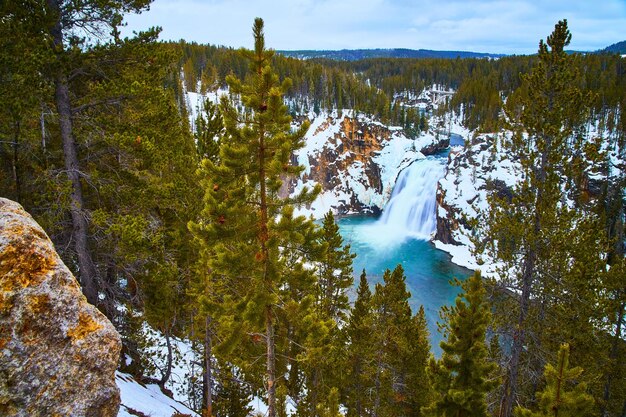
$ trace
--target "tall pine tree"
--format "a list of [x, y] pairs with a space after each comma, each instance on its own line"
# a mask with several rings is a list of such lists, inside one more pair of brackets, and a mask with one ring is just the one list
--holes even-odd
[[82, 166], [79, 156], [79, 152], [74, 123], [77, 111], [70, 90], [70, 79], [73, 73], [81, 68], [76, 68], [76, 59], [82, 56], [77, 51], [81, 43], [86, 46], [77, 33], [84, 31], [103, 37], [112, 36], [117, 38], [119, 26], [122, 22], [122, 13], [132, 11], [139, 12], [148, 7], [148, 0], [110, 0], [102, 1], [90, 0], [78, 3], [64, 0], [46, 0], [45, 9], [46, 14], [51, 16], [47, 30], [55, 58], [48, 73], [55, 86], [54, 102], [59, 122], [59, 131], [62, 144], [65, 169], [71, 185], [69, 208], [72, 221], [72, 241], [75, 251], [81, 285], [85, 295], [92, 304], [98, 304], [98, 289], [101, 278], [94, 262], [92, 250], [90, 249], [88, 216], [83, 190]]
[[[577, 84], [578, 75], [565, 48], [570, 42], [571, 36], [565, 20], [557, 23], [553, 33], [544, 41], [540, 41], [537, 61], [531, 72], [523, 77], [522, 85], [515, 98], [507, 104], [507, 117], [514, 137], [507, 144], [511, 153], [520, 162], [523, 172], [522, 180], [515, 188], [511, 202], [494, 196], [487, 235], [497, 245], [491, 248], [493, 257], [505, 263], [501, 271], [502, 283], [519, 294], [519, 303], [513, 311], [515, 315], [502, 327], [514, 330], [507, 337], [511, 344], [500, 416], [510, 417], [515, 403], [519, 400], [521, 371], [542, 368], [542, 362], [537, 345], [540, 341], [538, 328], [544, 325], [550, 301], [548, 291], [560, 280], [556, 278], [567, 269], [568, 251], [561, 243], [574, 240], [568, 233], [576, 227], [576, 213], [567, 203], [568, 196], [563, 193], [563, 179], [570, 164], [585, 115], [586, 101]], [[527, 351], [523, 346], [531, 346]]]
[[220, 158], [217, 164], [207, 159], [203, 161], [205, 196], [205, 205], [200, 221], [190, 226], [207, 248], [207, 265], [223, 284], [225, 291], [219, 303], [218, 326], [222, 333], [222, 349], [232, 349], [244, 339], [252, 341], [251, 351], [243, 353], [234, 364], [246, 369], [258, 363], [258, 344], [264, 345], [265, 369], [262, 373], [270, 417], [277, 416], [277, 386], [283, 376], [277, 374], [277, 346], [282, 349], [287, 345], [282, 341], [285, 336], [278, 317], [304, 317], [313, 303], [293, 298], [292, 286], [314, 281], [303, 264], [306, 247], [314, 232], [313, 222], [302, 217], [293, 217], [293, 205], [311, 201], [315, 195], [307, 190], [294, 199], [282, 199], [279, 195], [282, 175], [297, 175], [302, 168], [290, 165], [291, 154], [303, 145], [302, 139], [308, 127], [307, 122], [294, 132], [282, 96], [289, 87], [289, 81], [280, 82], [271, 67], [273, 52], [266, 50], [263, 29], [263, 19], [256, 18], [253, 27], [255, 50], [242, 52], [250, 62], [250, 75], [244, 83], [232, 76], [226, 77], [231, 93], [240, 99], [245, 109], [240, 112], [225, 96], [220, 103], [226, 132], [220, 143]]
[[349, 306], [348, 301], [347, 290], [353, 285], [353, 278], [352, 259], [356, 256], [350, 252], [350, 245], [343, 245], [343, 239], [339, 232], [339, 227], [336, 223], [333, 215], [331, 211], [324, 215], [320, 242], [322, 246], [321, 258], [318, 264], [318, 286], [317, 303], [323, 315], [338, 322], [343, 322]]
[[372, 296], [365, 271], [363, 270], [357, 290], [357, 297], [350, 315], [346, 331], [347, 340], [345, 365], [347, 369], [346, 381], [344, 385], [344, 395], [346, 399], [347, 415], [351, 417], [369, 416], [372, 411], [372, 403], [370, 393], [374, 386], [372, 375], [375, 357], [374, 334], [374, 320], [372, 300]]
[[430, 415], [452, 417], [488, 417], [486, 399], [487, 393], [498, 383], [489, 379], [496, 365], [488, 361], [488, 349], [486, 345], [486, 331], [491, 319], [490, 308], [485, 296], [486, 292], [483, 286], [480, 273], [476, 273], [461, 285], [465, 291], [457, 297], [454, 306], [442, 309], [442, 317], [446, 320], [442, 325], [446, 339], [440, 343], [443, 353], [440, 360], [430, 359], [428, 371], [437, 399], [427, 410]]
[[414, 319], [408, 301], [410, 294], [406, 289], [404, 270], [400, 264], [392, 271], [387, 270], [383, 277], [384, 284], [377, 284], [373, 298], [375, 326], [373, 340], [375, 348], [374, 359], [372, 416], [379, 417], [398, 415], [421, 415], [421, 408], [429, 404], [431, 395], [430, 387], [426, 380], [426, 370], [429, 348], [427, 328], [422, 309]]
[[324, 217], [319, 234], [319, 246], [310, 260], [316, 266], [317, 276], [315, 311], [314, 321], [324, 325], [309, 326], [307, 330], [318, 332], [307, 335], [303, 344], [306, 348], [302, 355], [302, 366], [305, 371], [306, 398], [307, 415], [318, 416], [324, 413], [324, 403], [328, 402], [333, 391], [340, 386], [342, 369], [336, 365], [341, 361], [344, 339], [342, 329], [345, 324], [349, 307], [347, 291], [353, 285], [352, 260], [355, 255], [351, 254], [349, 245], [344, 245], [332, 212], [329, 211]]
[[542, 391], [538, 394], [539, 399], [538, 410], [534, 412], [528, 409], [521, 407], [517, 407], [514, 413], [516, 417], [582, 417], [594, 415], [591, 412], [593, 404], [593, 398], [585, 392], [586, 388], [584, 384], [576, 383], [577, 378], [582, 374], [583, 370], [579, 367], [569, 368], [569, 345], [563, 344], [559, 350], [556, 367], [551, 364], [546, 365], [544, 374], [546, 381], [546, 385]]

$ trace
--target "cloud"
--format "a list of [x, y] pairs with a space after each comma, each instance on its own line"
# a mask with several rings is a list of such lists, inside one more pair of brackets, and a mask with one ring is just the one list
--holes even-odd
[[529, 0], [303, 0], [155, 0], [150, 11], [138, 16], [129, 16], [127, 32], [157, 25], [163, 28], [162, 39], [177, 39], [238, 47], [243, 46], [252, 47], [251, 25], [255, 17], [263, 17], [266, 23], [266, 43], [276, 49], [328, 49], [391, 48], [395, 47], [515, 53], [532, 53], [536, 51], [539, 39], [544, 38], [550, 33], [558, 20], [567, 18], [573, 35], [572, 49], [587, 50], [597, 49], [625, 39], [622, 27], [626, 27], [626, 3], [622, 0], [606, 0], [599, 2], [584, 0], [554, 0], [549, 2]]

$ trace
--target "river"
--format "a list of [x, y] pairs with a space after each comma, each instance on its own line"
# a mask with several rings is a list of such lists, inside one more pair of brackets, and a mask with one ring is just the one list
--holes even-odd
[[357, 255], [353, 262], [356, 285], [361, 272], [365, 268], [372, 290], [375, 283], [380, 282], [385, 269], [393, 270], [397, 264], [402, 264], [405, 271], [407, 287], [411, 294], [409, 302], [414, 312], [423, 304], [428, 322], [432, 349], [436, 356], [442, 354], [439, 345], [441, 338], [436, 324], [439, 319], [439, 311], [442, 306], [453, 304], [459, 291], [457, 287], [450, 285], [450, 280], [455, 277], [462, 280], [468, 277], [471, 272], [450, 262], [448, 254], [435, 248], [428, 240], [436, 227], [435, 208], [436, 186], [439, 179], [443, 176], [448, 154], [442, 154], [414, 162], [400, 174], [391, 197], [379, 218], [361, 216], [345, 217], [337, 220], [345, 243], [351, 244], [351, 251]]

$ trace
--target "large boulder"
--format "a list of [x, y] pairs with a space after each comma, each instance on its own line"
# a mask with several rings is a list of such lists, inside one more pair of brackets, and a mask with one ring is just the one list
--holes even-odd
[[117, 415], [120, 401], [119, 392], [115, 382], [115, 371], [119, 359], [121, 344], [119, 335], [104, 315], [86, 301], [75, 278], [59, 257], [45, 232], [19, 204], [0, 197], [0, 416], [91, 416], [104, 417]]

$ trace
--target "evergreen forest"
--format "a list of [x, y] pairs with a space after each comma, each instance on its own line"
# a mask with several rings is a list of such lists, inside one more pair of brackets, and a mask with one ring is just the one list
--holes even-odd
[[[14, 0], [0, 3], [0, 196], [19, 202], [41, 224], [81, 286], [85, 297], [110, 319], [124, 340], [120, 370], [166, 391], [178, 358], [177, 343], [183, 341], [194, 351], [194, 368], [178, 386], [189, 407], [205, 417], [241, 417], [255, 414], [253, 399], [261, 399], [268, 417], [515, 416], [569, 416], [626, 417], [626, 262], [625, 258], [626, 122], [626, 59], [609, 51], [585, 54], [566, 52], [572, 36], [565, 20], [558, 22], [533, 55], [492, 58], [370, 58], [356, 61], [302, 60], [281, 55], [265, 43], [263, 19], [253, 22], [249, 49], [159, 40], [159, 27], [122, 38], [120, 29], [125, 13], [145, 11], [150, 0]], [[455, 280], [461, 295], [440, 313], [441, 356], [433, 355], [424, 309], [412, 310], [402, 265], [386, 271], [381, 282], [368, 281], [368, 270], [353, 271], [353, 254], [341, 235], [333, 211], [318, 220], [296, 214], [319, 196], [319, 185], [286, 196], [282, 187], [305, 170], [292, 155], [304, 146], [311, 114], [349, 110], [367, 115], [385, 125], [401, 127], [409, 138], [428, 131], [445, 132], [445, 118], [459, 117], [477, 143], [486, 135], [497, 139], [492, 144], [522, 166], [523, 178], [509, 193], [491, 193], [488, 210], [473, 227], [477, 258], [497, 261], [497, 278], [476, 271], [465, 281]], [[429, 115], [405, 104], [432, 87], [452, 94]], [[185, 99], [190, 92], [212, 98], [195, 118]]]

